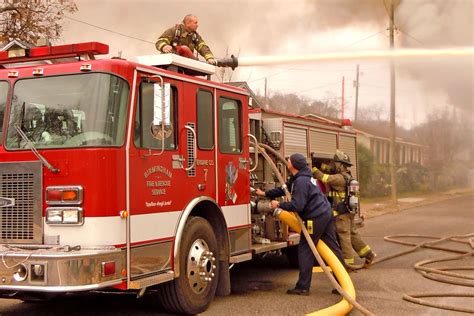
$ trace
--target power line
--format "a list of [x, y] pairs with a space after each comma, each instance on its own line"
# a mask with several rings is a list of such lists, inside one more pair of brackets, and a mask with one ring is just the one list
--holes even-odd
[[321, 89], [324, 88], [338, 84], [340, 84], [340, 82], [333, 82], [335, 83], [330, 83], [323, 85], [314, 87], [307, 89], [300, 90], [293, 93], [297, 94], [313, 90]]
[[135, 37], [125, 34], [108, 29], [102, 27], [86, 22], [70, 17], [65, 15], [64, 17], [70, 20], [80, 23], [96, 28], [115, 34], [129, 38], [144, 42], [147, 43], [154, 44], [156, 43], [152, 42]]
[[401, 28], [397, 28], [399, 31], [408, 37], [415, 41], [422, 46], [424, 46], [424, 44], [420, 41], [414, 37], [400, 29]]
[[386, 31], [384, 30], [378, 32], [361, 39], [349, 45], [344, 47], [345, 48], [347, 48], [364, 41], [380, 34]]

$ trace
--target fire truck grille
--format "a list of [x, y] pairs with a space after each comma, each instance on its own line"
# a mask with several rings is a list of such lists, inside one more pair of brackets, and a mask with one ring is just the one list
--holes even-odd
[[37, 162], [21, 162], [17, 163], [0, 163], [0, 237], [2, 243], [42, 243], [42, 201], [41, 190], [42, 186], [41, 171], [41, 163]]

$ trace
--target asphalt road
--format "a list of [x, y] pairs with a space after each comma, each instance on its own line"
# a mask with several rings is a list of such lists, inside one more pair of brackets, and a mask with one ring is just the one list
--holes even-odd
[[[332, 286], [322, 273], [314, 274], [310, 297], [289, 296], [285, 293], [287, 289], [293, 286], [297, 278], [297, 271], [289, 267], [285, 257], [268, 257], [236, 265], [231, 269], [232, 287], [232, 295], [225, 297], [217, 297], [203, 315], [302, 315], [337, 303], [341, 298], [337, 295], [331, 294]], [[357, 301], [372, 312], [378, 315], [461, 315], [465, 313], [437, 309], [403, 301], [402, 296], [406, 293], [423, 293], [430, 292], [467, 293], [474, 294], [474, 288], [451, 285], [426, 279], [412, 268], [417, 261], [452, 255], [452, 253], [423, 248], [407, 255], [376, 264], [369, 268], [350, 274], [357, 292]], [[474, 233], [474, 195], [468, 195], [430, 205], [414, 208], [400, 212], [387, 214], [366, 220], [366, 224], [360, 231], [364, 239], [378, 253], [378, 259], [409, 248], [384, 241], [383, 236], [398, 234], [412, 234], [429, 235], [442, 237]], [[152, 303], [153, 292], [146, 294], [146, 299], [136, 300], [134, 295], [128, 294], [95, 293], [77, 294], [45, 303], [27, 303], [11, 299], [0, 299], [0, 315], [76, 315], [166, 315], [160, 308]], [[436, 298], [430, 300], [452, 305], [474, 308], [474, 298]], [[473, 256], [461, 261], [440, 264], [474, 266]], [[470, 247], [450, 242], [441, 245], [459, 248], [468, 251]], [[421, 242], [427, 240], [409, 237], [410, 241]], [[354, 310], [349, 315], [361, 315], [359, 311]]]

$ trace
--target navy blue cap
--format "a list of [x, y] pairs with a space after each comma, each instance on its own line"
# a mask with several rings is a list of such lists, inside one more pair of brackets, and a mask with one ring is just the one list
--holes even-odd
[[299, 153], [295, 153], [290, 156], [290, 160], [292, 165], [295, 169], [300, 170], [305, 167], [307, 166], [307, 161], [305, 156]]

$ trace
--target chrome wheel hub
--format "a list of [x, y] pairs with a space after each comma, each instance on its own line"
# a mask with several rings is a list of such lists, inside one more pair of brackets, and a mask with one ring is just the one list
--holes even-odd
[[187, 265], [187, 276], [189, 284], [192, 290], [197, 294], [203, 293], [207, 287], [215, 276], [215, 272], [216, 268], [214, 254], [210, 251], [209, 247], [206, 242], [202, 239], [197, 239], [192, 245], [189, 252], [188, 256]]

